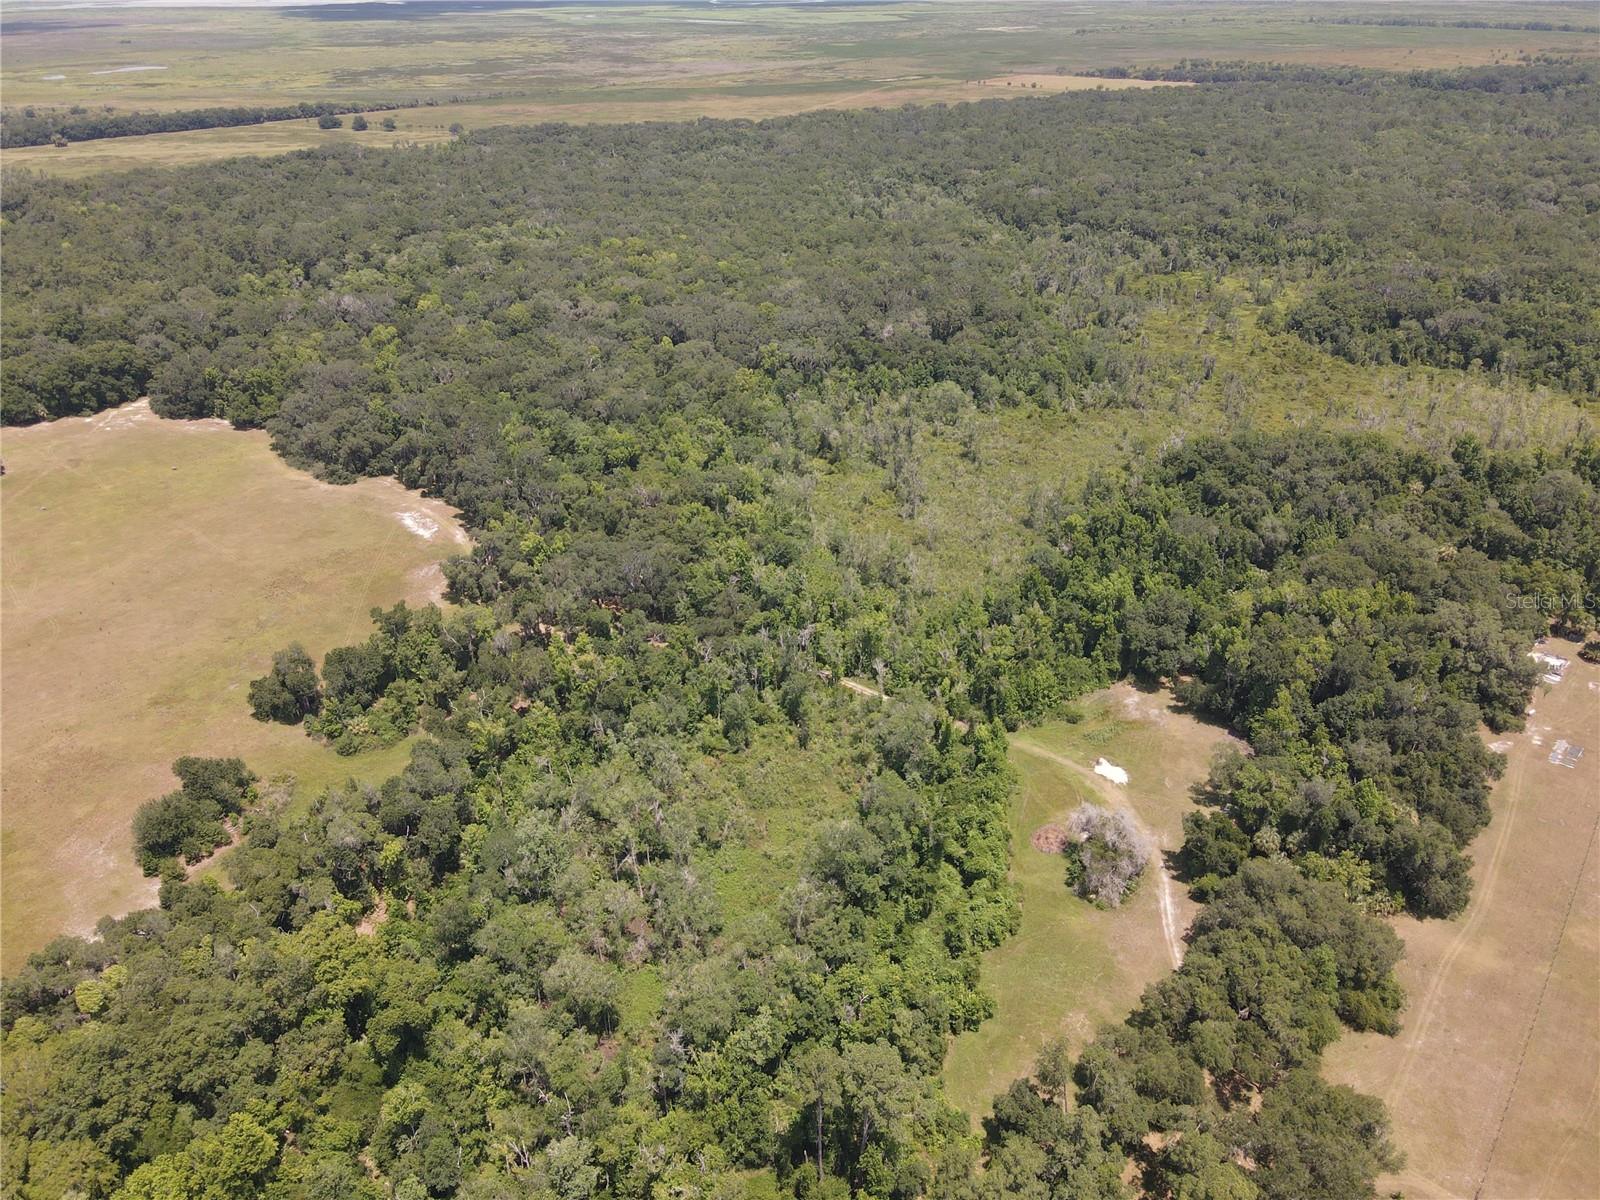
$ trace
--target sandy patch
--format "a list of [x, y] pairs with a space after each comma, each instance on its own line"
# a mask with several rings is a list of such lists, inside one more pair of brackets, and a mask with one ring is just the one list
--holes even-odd
[[1158, 852], [1155, 858], [1158, 866], [1157, 876], [1159, 884], [1158, 899], [1164, 939], [1174, 971], [1181, 967], [1186, 947], [1183, 940], [1184, 926], [1178, 915], [1174, 892], [1174, 887], [1170, 874], [1165, 868], [1162, 854]]
[[1121, 685], [1121, 705], [1126, 719], [1153, 723], [1159, 725], [1166, 724], [1171, 716], [1169, 704], [1165, 702], [1159, 697], [1146, 694], [1135, 689], [1130, 685]]
[[373, 909], [363, 916], [356, 926], [355, 931], [358, 936], [370, 937], [374, 935], [379, 927], [389, 918], [389, 907], [387, 897], [380, 893]]
[[114, 431], [124, 429], [154, 419], [148, 398], [143, 398], [116, 408], [103, 410], [92, 415], [74, 419], [83, 422], [87, 427], [96, 431]]
[[1097, 758], [1093, 765], [1093, 770], [1096, 775], [1103, 777], [1118, 785], [1126, 786], [1129, 781], [1129, 775], [1125, 769], [1110, 762], [1104, 758]]
[[430, 541], [438, 535], [440, 528], [439, 523], [425, 513], [414, 511], [400, 511], [395, 514], [405, 528], [418, 536]]
[[408, 572], [408, 600], [413, 603], [422, 604], [432, 603], [442, 604], [449, 584], [439, 563], [426, 563]]

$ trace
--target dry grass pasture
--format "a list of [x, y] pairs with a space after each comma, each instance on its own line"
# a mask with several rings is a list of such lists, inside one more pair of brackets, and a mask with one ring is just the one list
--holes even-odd
[[[994, 1097], [1030, 1070], [1044, 1042], [1064, 1034], [1075, 1051], [1088, 1042], [1099, 1025], [1122, 1019], [1146, 986], [1173, 970], [1175, 945], [1197, 909], [1181, 886], [1150, 869], [1120, 909], [1104, 910], [1076, 897], [1065, 884], [1063, 859], [1033, 847], [1033, 834], [1043, 826], [1061, 821], [1084, 801], [1131, 810], [1153, 839], [1169, 851], [1181, 844], [1181, 817], [1195, 807], [1189, 789], [1206, 776], [1214, 752], [1230, 735], [1174, 707], [1170, 694], [1142, 692], [1124, 682], [1085, 699], [1083, 721], [1051, 723], [1013, 735], [1011, 760], [1022, 778], [1011, 820], [1012, 873], [1021, 891], [1022, 923], [1018, 933], [984, 957], [983, 984], [998, 1000], [995, 1017], [953, 1040], [944, 1070], [945, 1088], [952, 1101], [977, 1118], [989, 1112]], [[1129, 771], [1129, 784], [1120, 787], [1093, 773], [1093, 763], [1102, 757]]]
[[335, 488], [288, 466], [271, 451], [265, 433], [236, 433], [220, 422], [160, 421], [142, 402], [95, 416], [5, 430], [1, 544], [0, 649], [4, 657], [0, 856], [0, 953], [7, 971], [60, 931], [87, 932], [104, 912], [124, 912], [152, 901], [156, 888], [133, 865], [128, 824], [138, 804], [176, 785], [168, 766], [180, 754], [239, 755], [263, 778], [288, 771], [307, 790], [356, 776], [381, 778], [404, 764], [403, 748], [343, 759], [294, 728], [255, 722], [246, 707], [247, 684], [285, 643], [300, 641], [315, 655], [368, 634], [370, 606], [436, 598], [444, 582], [437, 564], [465, 541], [451, 510], [384, 479]]
[[[382, 113], [370, 117], [371, 127], [358, 133], [347, 127], [324, 132], [311, 120], [275, 122], [240, 128], [228, 128], [83, 141], [63, 147], [45, 146], [16, 148], [4, 151], [3, 160], [7, 166], [26, 168], [54, 176], [71, 178], [115, 170], [131, 170], [146, 166], [186, 167], [238, 156], [263, 157], [340, 144], [353, 144], [379, 149], [449, 140], [448, 121], [440, 124], [418, 122], [412, 127], [390, 132], [378, 128]], [[442, 109], [417, 110], [432, 116]]]
[[[1409, 998], [1400, 1037], [1346, 1036], [1327, 1055], [1327, 1077], [1381, 1096], [1387, 1102], [1407, 1164], [1395, 1178], [1380, 1182], [1380, 1193], [1401, 1189], [1409, 1200], [1475, 1197], [1484, 1200], [1585, 1200], [1600, 1195], [1600, 815], [1600, 668], [1577, 660], [1575, 643], [1552, 641], [1545, 649], [1573, 660], [1561, 682], [1537, 693], [1526, 731], [1503, 738], [1509, 766], [1493, 793], [1494, 820], [1473, 845], [1475, 894], [1463, 917], [1447, 922], [1397, 921], [1407, 951], [1398, 971]], [[1559, 738], [1586, 747], [1575, 768], [1549, 761]]]
[[1015, 90], [1054, 93], [1090, 90], [1120, 90], [1194, 86], [1188, 83], [1128, 78], [1110, 78], [1086, 75], [1043, 73], [1020, 73], [980, 81], [981, 86], [992, 89]]

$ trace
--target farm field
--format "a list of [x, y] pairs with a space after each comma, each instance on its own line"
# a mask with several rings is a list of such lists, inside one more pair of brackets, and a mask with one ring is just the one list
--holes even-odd
[[[997, 1014], [981, 1027], [954, 1038], [943, 1074], [951, 1100], [978, 1119], [1014, 1079], [1028, 1074], [1042, 1045], [1064, 1034], [1075, 1054], [1090, 1040], [1099, 1025], [1125, 1016], [1145, 986], [1165, 976], [1181, 959], [1181, 936], [1197, 908], [1180, 884], [1148, 870], [1122, 908], [1100, 910], [1067, 889], [1061, 856], [1036, 849], [1031, 840], [1040, 827], [1062, 820], [1084, 801], [1131, 810], [1154, 840], [1169, 852], [1182, 842], [1181, 817], [1194, 807], [1189, 788], [1205, 778], [1213, 755], [1230, 735], [1175, 708], [1169, 692], [1148, 693], [1123, 683], [1081, 700], [1086, 716], [1078, 723], [1055, 722], [1012, 735], [1010, 760], [1021, 776], [1011, 824], [1012, 874], [1021, 891], [1022, 919], [1018, 933], [984, 957], [983, 983], [997, 999]], [[1102, 756], [1130, 775], [1125, 788], [1095, 774], [1091, 766]]]
[[155, 882], [142, 877], [132, 860], [129, 821], [137, 805], [175, 786], [168, 764], [181, 754], [241, 755], [263, 780], [288, 772], [307, 790], [350, 777], [384, 778], [405, 764], [405, 747], [344, 759], [295, 728], [255, 722], [244, 701], [247, 680], [262, 673], [273, 651], [296, 639], [315, 655], [366, 635], [370, 606], [436, 598], [444, 582], [436, 564], [464, 541], [450, 509], [383, 479], [334, 488], [288, 466], [270, 450], [265, 433], [234, 433], [221, 422], [159, 421], [143, 402], [97, 415], [5, 431], [3, 573], [3, 958], [7, 971], [60, 931], [88, 932], [98, 917], [154, 902]]
[[[1329, 1078], [1380, 1096], [1387, 1102], [1407, 1163], [1399, 1175], [1378, 1185], [1420, 1200], [1461, 1196], [1579, 1198], [1600, 1195], [1600, 1153], [1594, 1134], [1600, 1107], [1600, 927], [1600, 668], [1578, 660], [1574, 643], [1551, 640], [1544, 649], [1572, 660], [1562, 681], [1537, 693], [1526, 730], [1497, 741], [1508, 757], [1506, 774], [1493, 791], [1494, 820], [1474, 845], [1474, 894], [1466, 913], [1454, 921], [1396, 921], [1407, 948], [1397, 971], [1410, 1000], [1398, 1039], [1350, 1034], [1330, 1050], [1325, 1063]], [[1555, 742], [1564, 739], [1586, 749], [1573, 768], [1550, 761]]]
[[[1537, 56], [1597, 57], [1595, 37], [1580, 30], [1466, 28], [1452, 21], [1591, 26], [1594, 12], [1582, 5], [1492, 3], [1407, 9], [1414, 19], [1442, 25], [1379, 25], [1389, 11], [1368, 6], [1089, 4], [882, 3], [709, 9], [695, 4], [581, 5], [450, 13], [379, 5], [317, 8], [28, 8], [4, 22], [7, 56], [0, 77], [8, 106], [111, 106], [122, 111], [315, 101], [428, 103], [401, 120], [404, 140], [437, 140], [455, 123], [469, 130], [497, 124], [776, 116], [824, 107], [863, 107], [1029, 95], [1096, 85], [1083, 72], [1209, 58], [1403, 70], [1510, 62]], [[149, 164], [176, 165], [241, 154], [274, 154], [341, 139], [306, 121], [131, 138], [119, 149], [27, 147], [5, 152], [10, 164], [66, 175]], [[396, 137], [373, 130], [363, 141], [388, 146]]]

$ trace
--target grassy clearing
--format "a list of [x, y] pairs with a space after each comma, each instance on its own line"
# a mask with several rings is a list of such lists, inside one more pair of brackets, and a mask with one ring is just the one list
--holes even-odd
[[[811, 502], [819, 529], [905, 545], [914, 578], [928, 590], [961, 589], [1017, 567], [1033, 536], [1022, 523], [1034, 496], [1057, 488], [1073, 494], [1095, 470], [1114, 470], [1158, 453], [1170, 440], [1251, 425], [1270, 431], [1309, 424], [1337, 429], [1386, 429], [1433, 451], [1445, 451], [1457, 436], [1470, 431], [1498, 449], [1562, 443], [1595, 430], [1600, 414], [1565, 394], [1434, 367], [1360, 367], [1324, 353], [1287, 334], [1268, 334], [1261, 328], [1262, 305], [1250, 301], [1244, 281], [1229, 280], [1221, 290], [1227, 303], [1215, 307], [1187, 293], [1155, 308], [1141, 328], [1141, 348], [1154, 364], [1143, 407], [1050, 412], [1029, 406], [968, 415], [978, 431], [975, 456], [965, 453], [959, 428], [944, 429], [918, 444], [927, 500], [914, 518], [905, 516], [889, 489], [888, 474], [858, 460], [832, 469], [821, 467]], [[1215, 364], [1209, 378], [1201, 379], [1201, 363], [1209, 356]]]
[[[1036, 850], [1029, 840], [1040, 826], [1063, 818], [1085, 800], [1130, 808], [1149, 832], [1169, 849], [1180, 844], [1182, 816], [1193, 807], [1189, 788], [1205, 776], [1213, 753], [1227, 733], [1174, 709], [1170, 696], [1119, 685], [1085, 700], [1086, 717], [1076, 724], [1052, 723], [1014, 736], [1011, 758], [1022, 779], [1012, 817], [1013, 876], [1021, 891], [1023, 925], [1014, 937], [984, 957], [983, 984], [998, 999], [995, 1018], [953, 1040], [943, 1075], [948, 1096], [976, 1118], [988, 1113], [994, 1096], [1030, 1070], [1042, 1044], [1064, 1034], [1076, 1051], [1086, 1043], [1100, 1024], [1122, 1018], [1145, 986], [1173, 968], [1162, 917], [1162, 878], [1149, 872], [1120, 910], [1101, 910], [1073, 895], [1065, 886], [1061, 857]], [[1129, 771], [1129, 785], [1119, 788], [1094, 775], [1090, 766], [1101, 756]], [[1177, 929], [1186, 927], [1196, 908], [1181, 889], [1168, 886]]]
[[[1400, 1175], [1379, 1185], [1422, 1200], [1460, 1196], [1576, 1198], [1600, 1195], [1600, 1160], [1595, 1133], [1600, 1107], [1600, 819], [1600, 669], [1575, 659], [1576, 644], [1555, 642], [1552, 652], [1573, 658], [1563, 681], [1536, 697], [1526, 732], [1505, 737], [1508, 769], [1492, 793], [1493, 821], [1474, 846], [1474, 898], [1462, 918], [1448, 922], [1396, 921], [1407, 951], [1397, 970], [1410, 998], [1400, 1037], [1347, 1036], [1328, 1054], [1328, 1077], [1385, 1097], [1407, 1162]], [[1549, 762], [1551, 747], [1560, 737], [1587, 747], [1578, 767], [1570, 769]]]
[[[406, 140], [435, 140], [455, 122], [471, 130], [497, 124], [775, 116], [814, 109], [965, 100], [1137, 83], [1081, 78], [1088, 69], [1169, 64], [1183, 58], [1244, 59], [1402, 69], [1504, 62], [1539, 53], [1596, 57], [1595, 38], [1579, 32], [1330, 24], [1328, 16], [1393, 15], [1360, 5], [1094, 3], [958, 1], [829, 7], [805, 6], [710, 10], [690, 4], [458, 13], [448, 18], [345, 20], [268, 8], [115, 8], [44, 11], [8, 21], [1, 84], [7, 106], [112, 106], [120, 110], [337, 100], [369, 102], [427, 101], [439, 106], [410, 111], [400, 121]], [[26, 148], [6, 152], [6, 162], [55, 173], [79, 174], [138, 165], [179, 165], [242, 154], [274, 154], [338, 139], [302, 122], [123, 139], [120, 148]], [[1578, 4], [1515, 4], [1502, 2], [1415, 9], [1419, 19], [1593, 24], [1593, 10]], [[395, 135], [370, 131], [365, 143], [388, 146]]]
[[[140, 405], [5, 433], [3, 574], [3, 793], [0, 899], [5, 918], [0, 953], [8, 970], [61, 930], [87, 931], [101, 915], [151, 902], [155, 888], [132, 863], [128, 824], [137, 805], [175, 785], [168, 764], [181, 754], [241, 755], [260, 776], [293, 773], [303, 794], [348, 777], [381, 778], [404, 764], [405, 748], [342, 759], [297, 729], [254, 722], [245, 703], [246, 684], [284, 643], [299, 639], [314, 655], [367, 634], [370, 606], [436, 597], [443, 582], [436, 563], [457, 548], [451, 511], [382, 479], [334, 488], [288, 467], [270, 451], [265, 434], [237, 434], [218, 422], [161, 422]], [[441, 530], [431, 541], [408, 531], [398, 513], [432, 516]]]
[[797, 878], [818, 826], [828, 821], [841, 819], [853, 812], [864, 779], [860, 761], [853, 761], [848, 746], [835, 741], [799, 748], [789, 730], [766, 729], [747, 752], [723, 760], [715, 783], [730, 799], [730, 838], [711, 856], [710, 873], [730, 932], [737, 937], [746, 927], [770, 920], [784, 891]]
[[441, 125], [414, 123], [401, 116], [406, 128], [391, 133], [377, 128], [378, 114], [369, 118], [373, 127], [360, 133], [346, 128], [329, 131], [320, 130], [313, 120], [284, 121], [236, 129], [220, 129], [87, 141], [59, 148], [51, 146], [13, 148], [4, 152], [4, 164], [69, 179], [111, 170], [131, 170], [146, 166], [185, 167], [240, 156], [269, 156], [343, 143], [381, 149], [449, 140], [448, 121]]

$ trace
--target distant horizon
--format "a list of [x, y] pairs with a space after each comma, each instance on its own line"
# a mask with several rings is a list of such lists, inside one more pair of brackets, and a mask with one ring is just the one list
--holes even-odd
[[[946, 0], [11, 0], [6, 9], [13, 11], [150, 8], [155, 9], [213, 8], [253, 8], [458, 6], [463, 8], [490, 7], [499, 9], [565, 7], [705, 6], [710, 7], [818, 7], [842, 5], [858, 6], [915, 2], [937, 4]], [[1401, 7], [1502, 7], [1506, 5], [1593, 10], [1593, 0], [1242, 0], [1246, 2], [1288, 7], [1348, 7], [1352, 4]], [[1104, 0], [1114, 4], [1175, 4], [1187, 2], [1226, 5], [1240, 0]], [[1003, 5], [1009, 0], [978, 0]], [[1059, 0], [1066, 5], [1074, 0]]]
[[[632, 7], [645, 6], [704, 5], [708, 7], [813, 7], [905, 3], [909, 0], [12, 0], [7, 9], [60, 10], [148, 8], [157, 9], [208, 8], [252, 8], [457, 6], [463, 8]], [[1575, 0], [1504, 0], [1505, 3], [1537, 3], [1576, 4]], [[1440, 0], [1447, 3], [1494, 3], [1498, 0]], [[1150, 0], [1111, 0], [1112, 3], [1138, 3]], [[1380, 2], [1406, 3], [1410, 0], [1376, 0]], [[1269, 2], [1293, 3], [1298, 0], [1265, 0]], [[938, 3], [942, 0], [924, 0], [929, 3]], [[1006, 0], [991, 0], [998, 5]]]

